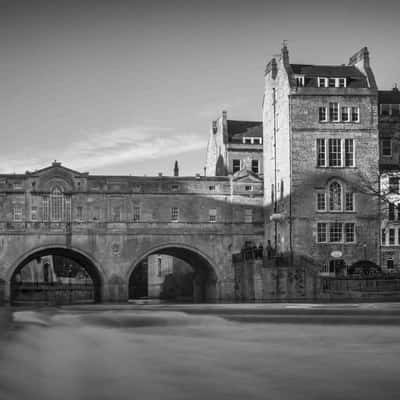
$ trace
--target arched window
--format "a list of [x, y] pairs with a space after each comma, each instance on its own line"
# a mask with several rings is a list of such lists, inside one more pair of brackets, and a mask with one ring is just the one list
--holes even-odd
[[329, 185], [329, 210], [332, 211], [341, 211], [342, 209], [342, 188], [340, 184], [337, 181], [333, 182]]
[[63, 193], [60, 189], [59, 187], [55, 187], [51, 192], [50, 199], [50, 209], [51, 221], [60, 221], [63, 219], [64, 197]]

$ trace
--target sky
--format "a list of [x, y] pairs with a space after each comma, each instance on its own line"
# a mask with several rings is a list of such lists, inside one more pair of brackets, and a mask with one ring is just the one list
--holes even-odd
[[400, 2], [391, 0], [372, 1], [260, 0], [145, 0], [141, 1], [41, 0], [0, 0], [0, 173], [19, 173], [47, 166], [55, 159], [70, 168], [91, 174], [172, 175], [174, 161], [179, 160], [181, 175], [192, 175], [203, 172], [211, 122], [227, 110], [229, 119], [261, 120], [264, 71], [266, 63], [280, 51], [282, 41], [287, 39], [291, 63], [344, 64], [360, 48], [367, 45], [378, 85], [381, 89], [391, 89], [396, 82], [400, 84]]

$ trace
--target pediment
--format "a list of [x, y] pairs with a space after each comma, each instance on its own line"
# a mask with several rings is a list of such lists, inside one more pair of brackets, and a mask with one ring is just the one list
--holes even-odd
[[234, 182], [245, 183], [261, 183], [264, 181], [261, 177], [250, 170], [246, 169], [242, 169], [242, 170], [236, 172], [233, 176], [233, 180]]
[[83, 182], [82, 178], [87, 178], [88, 173], [82, 173], [63, 166], [58, 162], [53, 162], [50, 166], [31, 172], [26, 173], [30, 178], [35, 181], [35, 189], [41, 191], [51, 191], [56, 186], [61, 188], [64, 192], [68, 192], [76, 190], [76, 186], [81, 184]]

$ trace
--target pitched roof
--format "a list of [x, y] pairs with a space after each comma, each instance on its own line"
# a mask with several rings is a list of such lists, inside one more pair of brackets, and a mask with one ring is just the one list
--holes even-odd
[[291, 67], [294, 74], [305, 75], [305, 87], [318, 87], [317, 77], [333, 77], [338, 78], [343, 77], [347, 78], [347, 82], [346, 87], [355, 88], [368, 88], [368, 84], [366, 76], [354, 66], [338, 65], [320, 65], [298, 64], [291, 64]]
[[310, 76], [333, 77], [355, 77], [362, 78], [365, 76], [357, 68], [353, 66], [339, 65], [320, 65], [298, 64], [291, 64], [292, 69], [295, 74], [302, 74]]
[[391, 90], [379, 91], [378, 94], [378, 102], [381, 104], [400, 104], [400, 90], [399, 90], [395, 88]]
[[227, 120], [228, 138], [228, 142], [233, 142], [237, 141], [241, 143], [243, 137], [263, 137], [263, 129], [261, 121], [245, 121]]

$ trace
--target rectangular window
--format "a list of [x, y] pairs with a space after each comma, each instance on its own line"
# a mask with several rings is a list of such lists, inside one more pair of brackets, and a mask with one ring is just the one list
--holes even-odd
[[332, 167], [340, 167], [341, 165], [341, 140], [339, 139], [329, 139], [329, 166]]
[[350, 243], [356, 242], [355, 241], [355, 224], [353, 223], [345, 223], [345, 242]]
[[317, 226], [317, 242], [319, 243], [323, 243], [327, 242], [327, 223], [318, 223]]
[[389, 245], [394, 245], [395, 243], [395, 229], [391, 228], [389, 230]]
[[317, 139], [317, 145], [316, 143], [317, 151], [317, 166], [320, 167], [325, 167], [326, 163], [325, 141], [325, 139]]
[[140, 207], [136, 206], [133, 209], [133, 221], [135, 222], [139, 222], [141, 218], [141, 211]]
[[345, 87], [346, 87], [346, 78], [338, 78], [338, 87], [342, 88]]
[[245, 223], [252, 223], [253, 221], [253, 213], [252, 209], [245, 209], [244, 212], [244, 217]]
[[341, 242], [342, 240], [342, 223], [338, 222], [334, 222], [330, 224], [330, 242]]
[[382, 156], [389, 157], [393, 156], [392, 155], [392, 143], [391, 139], [383, 139], [381, 142], [381, 148]]
[[260, 138], [254, 138], [253, 141], [254, 144], [262, 144], [262, 139]]
[[381, 239], [382, 245], [386, 245], [386, 233], [385, 229], [382, 229], [381, 234]]
[[358, 122], [360, 121], [359, 114], [359, 107], [351, 107], [351, 121], [354, 122]]
[[394, 193], [399, 193], [399, 178], [397, 177], [390, 177], [389, 180], [389, 192]]
[[209, 222], [216, 222], [217, 218], [217, 210], [215, 209], [210, 209], [209, 212]]
[[37, 221], [38, 219], [38, 211], [37, 207], [33, 206], [31, 208], [31, 220], [33, 221]]
[[22, 209], [21, 207], [14, 207], [13, 210], [13, 221], [18, 222], [18, 221], [22, 221], [23, 218]]
[[336, 87], [336, 79], [334, 78], [329, 78], [328, 81], [328, 86], [331, 87]]
[[393, 258], [388, 258], [387, 261], [387, 269], [393, 269], [394, 267], [394, 262]]
[[395, 221], [395, 205], [393, 203], [389, 203], [388, 211], [388, 216], [389, 220], [393, 221], [394, 219]]
[[334, 103], [329, 103], [329, 112], [330, 120], [334, 122], [338, 122], [339, 120], [339, 111], [338, 107], [339, 107], [337, 102], [332, 102]]
[[174, 221], [178, 221], [179, 219], [179, 209], [176, 207], [172, 207], [171, 210], [171, 220]]
[[299, 87], [303, 87], [304, 85], [304, 76], [295, 76], [296, 81], [296, 85]]
[[324, 122], [328, 121], [328, 112], [327, 107], [319, 107], [319, 120], [320, 122]]
[[216, 189], [215, 185], [209, 185], [209, 191], [215, 191]]
[[241, 167], [241, 160], [239, 159], [233, 159], [232, 164], [232, 169], [233, 173], [238, 172], [236, 171], [240, 171]]
[[346, 192], [345, 197], [345, 210], [348, 211], [354, 211], [354, 193], [352, 192]]
[[341, 120], [344, 122], [350, 122], [350, 112], [349, 107], [341, 107]]
[[344, 146], [345, 144], [345, 166], [348, 167], [354, 167], [354, 143], [353, 139], [345, 139]]
[[83, 220], [83, 208], [80, 206], [78, 206], [77, 209], [77, 219], [79, 220]]
[[251, 166], [252, 170], [252, 172], [256, 173], [257, 175], [259, 172], [259, 160], [254, 160], [253, 158]]
[[253, 186], [251, 185], [246, 185], [245, 188], [246, 191], [252, 191], [253, 190]]
[[252, 144], [252, 139], [250, 138], [243, 138], [243, 143], [246, 144]]
[[179, 185], [177, 184], [172, 184], [170, 188], [171, 188], [171, 191], [176, 192], [179, 190]]
[[325, 78], [318, 78], [318, 87], [326, 87], [327, 85], [327, 79]]
[[317, 195], [317, 211], [326, 211], [326, 197], [325, 192], [318, 192]]

